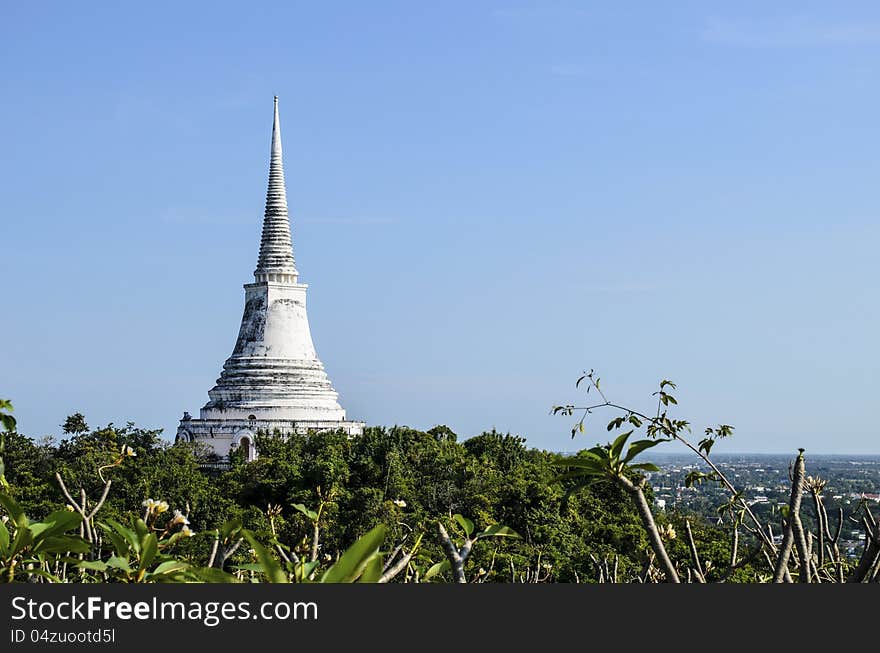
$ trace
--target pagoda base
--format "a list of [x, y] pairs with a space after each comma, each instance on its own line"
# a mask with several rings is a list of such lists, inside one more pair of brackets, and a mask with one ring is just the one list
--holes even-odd
[[258, 419], [193, 419], [185, 416], [181, 421], [176, 434], [176, 441], [199, 442], [208, 445], [219, 458], [226, 459], [230, 453], [244, 447], [246, 460], [256, 459], [255, 438], [258, 432], [272, 434], [277, 432], [284, 437], [295, 435], [305, 435], [312, 431], [327, 431], [344, 430], [349, 436], [362, 435], [366, 423], [357, 421]]

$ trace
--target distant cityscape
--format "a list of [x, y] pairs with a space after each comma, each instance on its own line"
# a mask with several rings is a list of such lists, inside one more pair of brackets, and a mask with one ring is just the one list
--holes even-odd
[[[832, 530], [837, 527], [839, 509], [843, 510], [844, 523], [841, 532], [841, 550], [855, 554], [864, 538], [858, 514], [862, 504], [872, 508], [880, 502], [880, 456], [813, 455], [807, 458], [807, 475], [827, 481], [821, 495], [828, 510]], [[712, 457], [713, 462], [743, 495], [757, 515], [772, 523], [781, 521], [780, 508], [788, 505], [791, 491], [789, 465], [795, 456], [746, 454], [721, 454]], [[708, 480], [688, 486], [687, 477], [695, 472], [707, 473], [711, 471], [704, 462], [688, 454], [657, 454], [652, 459], [662, 470], [648, 475], [657, 508], [697, 514], [716, 521], [720, 518], [719, 508], [728, 502], [729, 494], [719, 483]], [[802, 515], [807, 528], [815, 528], [813, 502], [808, 493], [804, 493]], [[775, 537], [781, 538], [781, 529]]]

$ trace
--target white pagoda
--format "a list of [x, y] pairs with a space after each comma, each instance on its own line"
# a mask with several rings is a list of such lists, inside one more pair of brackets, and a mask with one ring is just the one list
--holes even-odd
[[351, 435], [362, 434], [365, 423], [348, 420], [313, 345], [306, 309], [306, 284], [299, 283], [293, 252], [284, 177], [277, 95], [275, 99], [268, 187], [260, 249], [253, 283], [245, 284], [245, 306], [235, 346], [197, 419], [185, 412], [177, 431], [178, 440], [206, 442], [222, 458], [241, 446], [247, 460], [255, 458], [254, 437], [258, 431], [279, 432], [286, 436], [308, 432], [341, 429]]

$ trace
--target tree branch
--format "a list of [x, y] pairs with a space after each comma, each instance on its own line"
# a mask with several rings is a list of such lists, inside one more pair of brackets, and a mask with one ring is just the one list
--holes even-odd
[[460, 553], [456, 546], [452, 541], [442, 523], [438, 521], [438, 527], [442, 545], [447, 558], [450, 563], [453, 576], [456, 583], [467, 583], [463, 568], [464, 564], [464, 558]]

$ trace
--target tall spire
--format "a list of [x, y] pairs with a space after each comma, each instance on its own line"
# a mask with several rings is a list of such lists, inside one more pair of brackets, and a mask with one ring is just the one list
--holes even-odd
[[283, 168], [281, 136], [277, 95], [274, 99], [274, 115], [270, 156], [270, 167], [261, 243], [257, 266], [254, 274], [257, 281], [268, 281], [270, 274], [292, 275], [295, 282], [297, 273], [293, 253]]
[[349, 421], [314, 346], [306, 308], [307, 285], [298, 283], [292, 245], [284, 179], [278, 100], [275, 96], [268, 188], [260, 249], [254, 283], [244, 284], [245, 302], [236, 343], [196, 420], [186, 413], [178, 428], [177, 436], [183, 440], [204, 442], [216, 455], [225, 456], [237, 448], [251, 460], [254, 456], [253, 439], [260, 431], [288, 436], [316, 431], [343, 430], [350, 435], [363, 434], [364, 422]]

